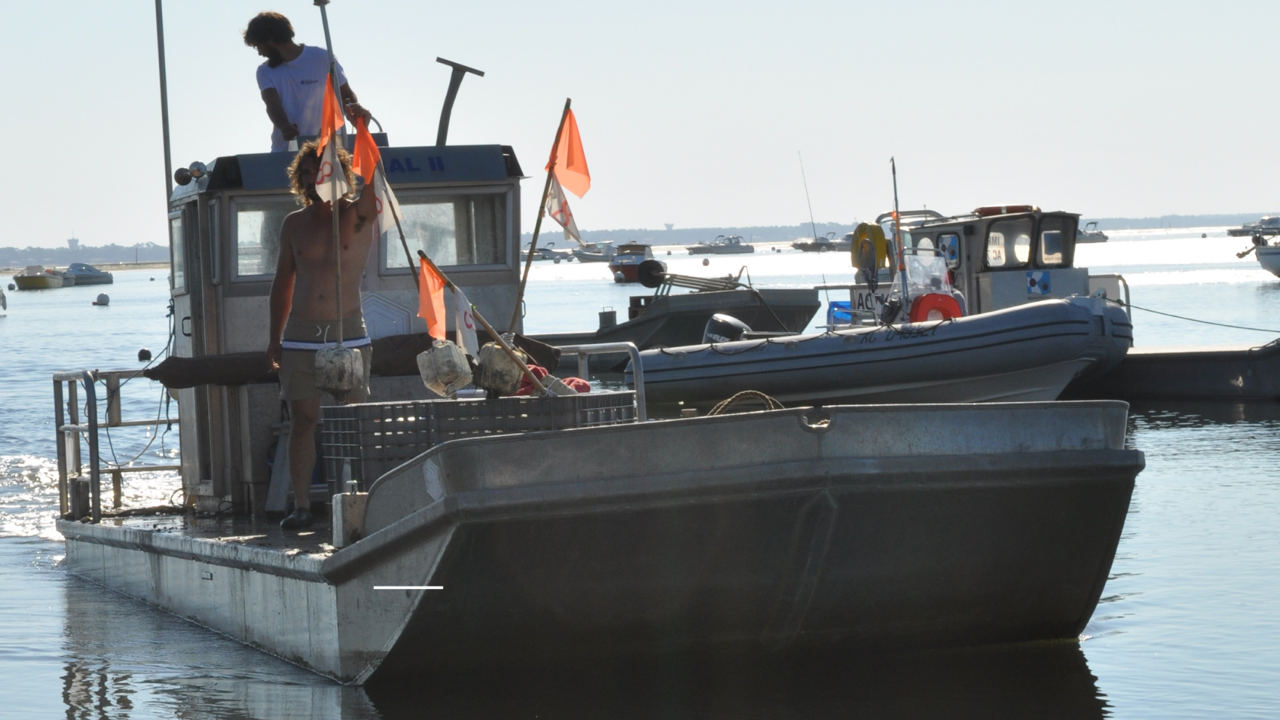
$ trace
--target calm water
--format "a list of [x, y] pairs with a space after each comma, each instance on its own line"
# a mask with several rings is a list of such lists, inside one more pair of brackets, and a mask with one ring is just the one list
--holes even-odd
[[[1140, 475], [1111, 578], [1082, 642], [904, 655], [826, 658], [808, 663], [764, 668], [691, 660], [650, 666], [491, 673], [420, 687], [345, 688], [141, 604], [69, 576], [62, 567], [62, 544], [52, 525], [57, 503], [50, 373], [73, 368], [139, 368], [138, 348], [163, 349], [169, 332], [165, 275], [159, 269], [118, 272], [116, 285], [9, 294], [8, 317], [0, 317], [0, 491], [0, 717], [172, 718], [644, 717], [1053, 717], [1057, 718], [1280, 717], [1280, 447], [1280, 405], [1206, 404], [1132, 409], [1130, 443], [1146, 452], [1148, 468]], [[1245, 244], [1220, 237], [1221, 230], [1117, 232], [1106, 245], [1081, 247], [1076, 264], [1127, 275], [1135, 305], [1223, 323], [1280, 330], [1280, 281], [1232, 254]], [[614, 286], [602, 265], [537, 264], [530, 282], [528, 330], [593, 329], [602, 306], [624, 311], [633, 288]], [[702, 260], [666, 255], [673, 272], [724, 275], [746, 264], [757, 284], [802, 286], [853, 281], [844, 256], [760, 253], [753, 256]], [[1265, 342], [1279, 335], [1203, 325], [1136, 311], [1137, 339], [1142, 347]], [[177, 437], [162, 426], [157, 437], [119, 431], [104, 451], [154, 462], [173, 457]], [[164, 504], [178, 485], [170, 475], [140, 476], [125, 487], [128, 504]], [[161, 389], [140, 378], [129, 386], [127, 415], [164, 417]], [[113, 297], [110, 307], [92, 307], [89, 302], [102, 290]]]

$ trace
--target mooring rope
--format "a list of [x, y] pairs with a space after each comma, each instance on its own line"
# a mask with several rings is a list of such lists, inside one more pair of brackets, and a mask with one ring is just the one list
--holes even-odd
[[[1150, 309], [1130, 304], [1128, 307], [1160, 315], [1182, 320], [1227, 328], [1270, 333], [1276, 334], [1280, 334], [1280, 330], [1249, 327], [1203, 320]], [[1107, 301], [1121, 307], [1125, 307], [1124, 303], [1113, 299], [1108, 298]]]
[[781, 403], [760, 391], [746, 390], [738, 393], [716, 405], [712, 410], [706, 413], [710, 416], [725, 414], [734, 406], [741, 403], [754, 401], [760, 403], [764, 410], [779, 410], [785, 408]]

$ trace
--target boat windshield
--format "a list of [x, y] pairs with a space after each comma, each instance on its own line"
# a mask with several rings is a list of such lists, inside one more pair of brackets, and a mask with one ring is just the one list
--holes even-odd
[[922, 248], [904, 248], [905, 272], [908, 292], [911, 298], [930, 293], [951, 294], [952, 288], [945, 256], [935, 249]]

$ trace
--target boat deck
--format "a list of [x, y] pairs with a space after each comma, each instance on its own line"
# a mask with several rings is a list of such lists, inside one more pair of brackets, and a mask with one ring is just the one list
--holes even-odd
[[120, 518], [104, 518], [100, 525], [202, 540], [210, 540], [295, 554], [315, 555], [322, 559], [333, 553], [331, 525], [328, 511], [320, 511], [316, 516], [316, 524], [304, 531], [284, 533], [280, 528], [278, 521], [240, 516], [230, 517], [202, 518], [178, 515], [139, 516]]

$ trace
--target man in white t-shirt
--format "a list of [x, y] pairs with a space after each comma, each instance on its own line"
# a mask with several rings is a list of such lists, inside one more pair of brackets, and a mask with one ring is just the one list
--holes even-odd
[[[272, 134], [272, 152], [287, 151], [289, 141], [301, 136], [316, 136], [320, 129], [325, 85], [328, 74], [328, 53], [324, 49], [293, 43], [294, 31], [287, 17], [275, 12], [262, 12], [251, 20], [243, 34], [245, 44], [256, 49], [267, 60], [257, 68], [257, 80], [268, 115], [274, 126]], [[347, 81], [340, 65], [334, 60], [342, 103], [349, 118], [363, 117], [367, 123], [371, 114], [359, 104]]]

